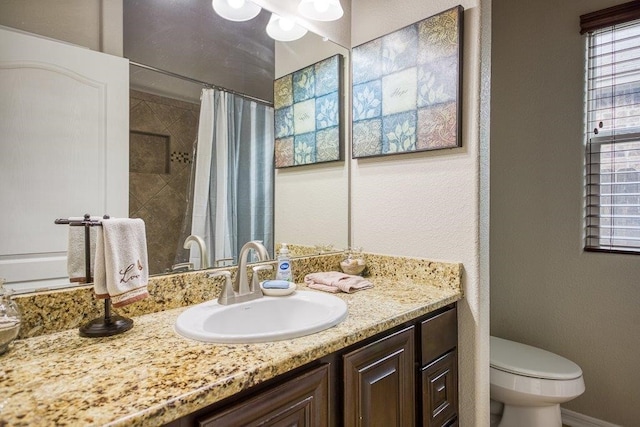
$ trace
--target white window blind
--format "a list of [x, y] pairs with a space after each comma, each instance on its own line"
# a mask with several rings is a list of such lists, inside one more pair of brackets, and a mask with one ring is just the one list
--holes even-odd
[[586, 230], [585, 249], [598, 251], [640, 253], [640, 19], [595, 30], [588, 35], [586, 162]]

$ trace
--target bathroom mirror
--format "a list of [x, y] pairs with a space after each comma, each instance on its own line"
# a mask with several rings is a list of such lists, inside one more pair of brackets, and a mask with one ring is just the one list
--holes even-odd
[[[137, 0], [124, 3], [124, 53], [131, 61], [220, 86], [271, 102], [273, 98], [273, 79], [305, 67], [335, 54], [346, 57], [343, 78], [348, 78], [348, 50], [309, 31], [303, 38], [290, 42], [274, 42], [264, 31], [272, 13], [264, 9], [252, 21], [232, 22], [218, 17], [207, 2], [191, 2], [178, 8], [167, 2], [152, 0]], [[131, 69], [131, 129], [130, 144], [134, 147], [139, 139], [149, 140], [151, 134], [168, 134], [172, 136], [171, 161], [172, 174], [154, 178], [150, 174], [130, 173], [130, 216], [141, 216], [152, 227], [148, 238], [150, 249], [154, 251], [155, 273], [172, 266], [172, 262], [189, 262], [189, 253], [178, 245], [191, 233], [188, 219], [180, 224], [175, 212], [184, 211], [191, 164], [180, 164], [177, 159], [191, 161], [192, 149], [197, 132], [197, 116], [202, 85], [133, 65]], [[347, 246], [347, 202], [348, 187], [346, 161], [318, 166], [309, 166], [275, 171], [274, 211], [265, 207], [264, 216], [273, 218], [273, 234], [259, 239], [268, 242], [293, 244], [293, 256], [307, 254], [317, 246], [330, 247], [340, 250]], [[215, 256], [209, 266], [226, 265], [226, 259]], [[261, 202], [258, 190], [254, 190], [253, 200]], [[158, 103], [162, 103], [162, 112], [156, 112]], [[317, 206], [323, 206], [322, 215], [318, 214]], [[162, 98], [149, 99], [149, 94]], [[201, 267], [196, 259], [194, 268]], [[239, 63], [243, 71], [237, 74]], [[165, 227], [167, 223], [175, 224], [170, 228]], [[268, 173], [274, 173], [271, 164]]]
[[[348, 161], [331, 164], [304, 167], [275, 172], [274, 240], [276, 244], [283, 242], [310, 248], [320, 245], [332, 245], [338, 251], [347, 246], [348, 207], [348, 184], [347, 173]], [[275, 75], [288, 73], [337, 53], [343, 54], [348, 60], [348, 50], [310, 32], [302, 39], [296, 42], [283, 43], [277, 42], [275, 48]], [[142, 73], [155, 74], [151, 71], [134, 71], [132, 66], [131, 80], [138, 97], [151, 96], [165, 96], [189, 108], [196, 108], [198, 94], [202, 88], [196, 84], [181, 82], [175, 85], [189, 86], [192, 95], [184, 95], [184, 89], [177, 89], [179, 93], [162, 94], [160, 89], [172, 84], [152, 83], [153, 90], [137, 85], [136, 80], [153, 81], [152, 77], [144, 77]], [[198, 13], [193, 7], [211, 8], [210, 2], [204, 1], [178, 5], [174, 2], [158, 1], [158, 5], [168, 5], [185, 13], [190, 24]], [[225, 28], [230, 28], [231, 40], [242, 38], [243, 24], [227, 22]], [[157, 68], [171, 69], [170, 59], [173, 53], [165, 50], [158, 59]], [[243, 64], [238, 64], [239, 59], [231, 53], [214, 60], [236, 65], [234, 69], [247, 69]], [[171, 25], [163, 28], [163, 32], [170, 34], [180, 34], [184, 30], [177, 17]], [[180, 49], [206, 49], [206, 43], [202, 41], [172, 47]], [[163, 137], [161, 133], [137, 131], [136, 137], [146, 138]], [[189, 167], [181, 169], [181, 182], [189, 181]], [[151, 47], [161, 44], [148, 33], [145, 40]], [[130, 210], [140, 209], [138, 197], [130, 200]], [[233, 85], [214, 79], [216, 78], [196, 78], [220, 85], [224, 84]], [[184, 150], [174, 150], [177, 157], [189, 152], [187, 146]], [[177, 81], [169, 77], [156, 76], [161, 81]], [[124, 5], [125, 15], [129, 5], [136, 3], [126, 1]], [[348, 76], [348, 61], [345, 61], [345, 76]], [[237, 75], [241, 79], [249, 79], [248, 74]], [[139, 101], [131, 96], [131, 107]], [[154, 229], [148, 229], [148, 234], [153, 233]], [[179, 242], [173, 242], [175, 250]], [[269, 83], [268, 92], [273, 90]], [[183, 75], [190, 73], [180, 70]], [[144, 191], [154, 192], [148, 188]]]

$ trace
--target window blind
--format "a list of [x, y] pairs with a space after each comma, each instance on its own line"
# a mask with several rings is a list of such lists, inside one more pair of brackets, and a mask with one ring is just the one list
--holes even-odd
[[585, 182], [586, 186], [585, 249], [598, 251], [640, 253], [640, 19], [591, 31], [588, 36], [587, 58], [586, 159]]

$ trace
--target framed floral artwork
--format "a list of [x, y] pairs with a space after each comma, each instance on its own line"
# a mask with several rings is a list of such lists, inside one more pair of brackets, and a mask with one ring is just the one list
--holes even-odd
[[343, 109], [342, 94], [343, 56], [335, 55], [278, 79], [274, 81], [275, 136], [275, 168], [281, 168], [343, 160]]
[[357, 158], [459, 147], [461, 143], [461, 124], [462, 48], [463, 8], [458, 6], [353, 48], [352, 57], [352, 157]]

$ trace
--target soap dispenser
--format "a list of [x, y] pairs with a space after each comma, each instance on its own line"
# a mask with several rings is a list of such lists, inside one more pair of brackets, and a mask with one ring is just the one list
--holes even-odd
[[286, 243], [282, 243], [277, 259], [278, 263], [276, 275], [276, 280], [284, 280], [292, 282], [293, 280], [293, 274], [289, 252], [288, 248]]

